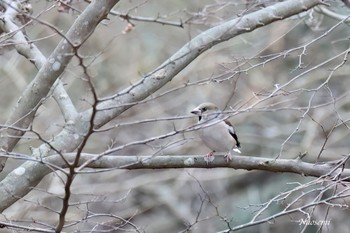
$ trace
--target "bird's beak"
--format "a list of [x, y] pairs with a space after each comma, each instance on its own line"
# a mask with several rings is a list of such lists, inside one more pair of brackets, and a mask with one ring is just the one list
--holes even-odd
[[197, 108], [196, 108], [194, 109], [189, 113], [191, 113], [197, 115], [201, 115], [201, 111]]

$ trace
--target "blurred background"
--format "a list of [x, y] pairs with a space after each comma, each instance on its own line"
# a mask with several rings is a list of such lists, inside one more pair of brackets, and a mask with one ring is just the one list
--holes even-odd
[[[349, 47], [349, 25], [325, 15], [315, 9], [287, 19], [273, 23], [215, 46], [200, 56], [164, 87], [139, 104], [131, 108], [102, 128], [120, 125], [104, 132], [93, 134], [84, 152], [100, 153], [107, 149], [161, 135], [174, 130], [180, 130], [196, 123], [197, 119], [191, 116], [190, 111], [202, 102], [214, 102], [230, 116], [230, 120], [236, 128], [242, 147], [242, 156], [294, 159], [301, 154], [307, 154], [302, 160], [310, 162], [322, 162], [340, 159], [349, 154], [349, 69], [345, 52]], [[265, 203], [284, 192], [291, 192], [288, 196], [275, 201], [261, 214], [261, 218], [282, 212], [288, 204], [297, 199], [295, 206], [313, 202], [320, 192], [315, 191], [299, 198], [302, 192], [324, 187], [325, 183], [319, 182], [312, 183], [315, 179], [293, 174], [276, 174], [258, 171], [248, 171], [218, 168], [213, 169], [115, 170], [97, 173], [92, 170], [77, 176], [72, 189], [72, 204], [67, 217], [72, 226], [67, 228], [67, 232], [84, 232], [93, 229], [97, 232], [122, 232], [127, 231], [168, 232], [215, 232], [248, 223]], [[183, 23], [183, 27], [158, 23], [131, 20], [133, 27], [119, 17], [110, 14], [102, 23], [79, 51], [85, 58], [99, 97], [107, 97], [120, 91], [139, 80], [158, 66], [194, 37], [207, 29], [237, 17], [277, 3], [273, 1], [131, 1], [122, 1], [114, 7], [115, 12], [163, 20], [175, 24]], [[50, 210], [59, 210], [64, 191], [58, 172], [48, 175], [31, 193], [2, 213], [9, 219], [38, 224], [44, 223], [55, 225], [57, 214]], [[0, 118], [3, 125], [26, 86], [37, 73], [35, 67], [11, 47], [9, 40], [2, 40], [0, 46]], [[201, 143], [195, 131], [148, 143], [127, 147], [115, 153], [121, 155], [155, 155], [159, 156], [197, 154], [204, 155], [210, 151]], [[61, 78], [76, 107], [81, 111], [90, 107], [90, 95], [77, 60], [73, 59]], [[64, 121], [54, 100], [50, 97], [39, 109], [33, 127], [48, 140], [62, 130]], [[66, 32], [80, 13], [72, 10], [60, 13], [52, 1], [31, 1], [34, 16]], [[315, 232], [320, 226], [298, 224], [306, 216], [300, 213], [282, 216], [263, 224], [244, 228], [238, 232], [280, 232], [288, 228], [293, 232]], [[330, 225], [322, 228], [322, 232], [346, 232], [349, 226], [346, 217], [349, 213], [347, 208], [319, 206], [311, 214], [313, 220], [330, 220]], [[62, 38], [49, 28], [35, 21], [25, 28], [30, 39], [47, 57]], [[42, 144], [27, 134], [14, 150], [30, 155], [30, 148]], [[349, 14], [349, 10], [339, 1], [332, 1], [331, 10], [343, 15]], [[10, 160], [0, 178], [2, 179], [21, 162]], [[83, 10], [87, 5], [85, 1], [73, 1], [72, 5], [77, 9]], [[323, 189], [326, 196], [339, 186], [333, 186]], [[155, 120], [145, 123], [140, 121], [170, 117], [174, 120]], [[309, 182], [305, 189], [292, 190]], [[342, 198], [341, 205], [347, 205], [347, 198]], [[133, 225], [125, 223], [122, 219], [130, 221]], [[273, 93], [280, 86], [280, 91]]]

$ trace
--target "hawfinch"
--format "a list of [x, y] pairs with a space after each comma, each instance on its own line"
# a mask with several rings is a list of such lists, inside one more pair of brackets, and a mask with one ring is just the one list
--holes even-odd
[[208, 147], [213, 151], [206, 155], [204, 159], [207, 163], [214, 160], [213, 152], [222, 152], [226, 153], [225, 157], [227, 161], [232, 160], [232, 150], [238, 153], [242, 152], [237, 148], [240, 148], [240, 143], [238, 139], [237, 135], [233, 127], [229, 121], [223, 120], [223, 116], [221, 112], [215, 104], [211, 103], [203, 103], [191, 111], [191, 113], [196, 115], [200, 118], [198, 124], [202, 126], [199, 130], [199, 135], [201, 139], [207, 147]]

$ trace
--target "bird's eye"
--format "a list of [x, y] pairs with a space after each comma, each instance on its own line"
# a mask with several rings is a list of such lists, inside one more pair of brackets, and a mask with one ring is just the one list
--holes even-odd
[[202, 110], [203, 112], [207, 111], [207, 107], [203, 107]]

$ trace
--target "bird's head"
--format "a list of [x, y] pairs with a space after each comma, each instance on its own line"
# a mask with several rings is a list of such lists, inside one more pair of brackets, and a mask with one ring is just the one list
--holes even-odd
[[203, 117], [204, 120], [208, 120], [212, 118], [215, 118], [220, 111], [218, 107], [215, 104], [211, 103], [202, 103], [191, 111], [191, 113], [197, 115], [199, 118], [200, 121]]

